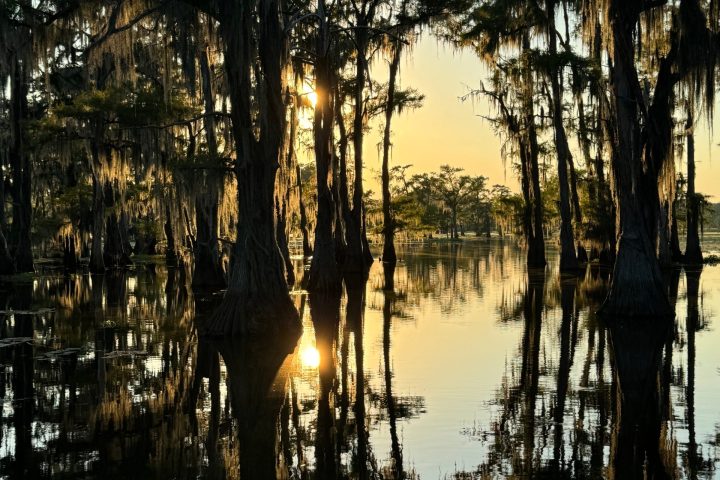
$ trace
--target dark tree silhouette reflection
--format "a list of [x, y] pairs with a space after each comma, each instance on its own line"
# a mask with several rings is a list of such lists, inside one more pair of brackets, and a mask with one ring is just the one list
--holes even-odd
[[284, 338], [254, 339], [229, 339], [213, 342], [221, 356], [227, 369], [227, 380], [233, 417], [237, 422], [239, 469], [239, 477], [243, 479], [255, 479], [284, 478], [287, 471], [281, 449], [278, 426], [281, 410], [285, 401], [291, 369], [289, 356], [293, 351], [300, 335], [295, 334]]
[[[197, 337], [193, 326], [212, 311], [220, 295], [196, 296], [187, 286], [183, 270], [142, 264], [105, 275], [46, 275], [29, 282], [0, 287], [0, 391], [6, 407], [0, 410], [0, 434], [6, 447], [0, 458], [0, 476], [11, 478], [246, 478], [410, 480], [439, 469], [433, 463], [443, 455], [464, 462], [465, 472], [440, 467], [441, 478], [477, 479], [494, 478], [712, 478], [717, 470], [717, 427], [708, 423], [708, 399], [715, 387], [708, 380], [708, 338], [713, 338], [711, 290], [703, 290], [700, 271], [669, 271], [665, 278], [668, 296], [677, 309], [676, 322], [642, 324], [617, 318], [601, 320], [595, 313], [607, 290], [607, 273], [593, 265], [576, 276], [557, 276], [552, 249], [547, 269], [525, 272], [523, 254], [509, 238], [499, 243], [492, 239], [453, 244], [426, 244], [410, 250], [399, 244], [397, 265], [374, 264], [367, 277], [346, 277], [344, 291], [324, 296], [294, 288], [292, 297], [305, 325], [303, 337], [210, 341]], [[499, 373], [480, 362], [447, 363], [446, 355], [479, 359], [478, 352], [451, 351], [469, 327], [484, 335], [459, 344], [493, 349], [495, 340], [506, 356]], [[450, 451], [440, 439], [454, 440], [456, 434], [471, 453]], [[478, 416], [471, 430], [451, 404], [465, 409]], [[423, 436], [417, 430], [436, 424], [446, 431]], [[467, 392], [460, 403], [443, 403], [458, 391]], [[436, 390], [434, 375], [440, 375], [447, 390]], [[714, 279], [715, 271], [706, 266], [702, 279]]]
[[662, 372], [663, 353], [672, 325], [668, 319], [652, 319], [648, 321], [626, 318], [613, 318], [609, 322], [611, 360], [615, 368], [615, 393], [614, 424], [612, 434], [609, 473], [609, 478], [620, 479], [648, 478], [657, 479], [673, 478], [671, 462], [675, 459], [669, 457], [668, 445], [664, 445], [661, 433], [663, 418], [663, 403], [662, 392], [665, 387]]

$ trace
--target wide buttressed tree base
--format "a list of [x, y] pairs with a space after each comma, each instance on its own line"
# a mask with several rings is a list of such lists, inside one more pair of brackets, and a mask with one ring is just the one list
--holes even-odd
[[599, 312], [601, 316], [608, 319], [620, 316], [627, 318], [657, 318], [670, 319], [675, 315], [668, 298], [659, 264], [649, 244], [649, 239], [637, 234], [623, 232], [619, 238], [617, 256], [609, 293]]
[[253, 292], [242, 291], [231, 286], [227, 291], [221, 304], [211, 317], [198, 327], [201, 335], [209, 337], [238, 336], [261, 336], [283, 334], [290, 332], [301, 332], [302, 328], [298, 313], [289, 295], [274, 294], [267, 292], [263, 292], [259, 289]]

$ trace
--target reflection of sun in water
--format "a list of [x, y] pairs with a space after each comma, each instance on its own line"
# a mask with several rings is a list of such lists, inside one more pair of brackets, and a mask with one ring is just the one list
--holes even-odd
[[306, 345], [301, 347], [299, 354], [302, 367], [309, 369], [315, 369], [319, 367], [320, 361], [320, 353], [314, 346]]

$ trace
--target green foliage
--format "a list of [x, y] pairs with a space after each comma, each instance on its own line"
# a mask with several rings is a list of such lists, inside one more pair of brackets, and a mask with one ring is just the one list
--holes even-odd
[[103, 116], [106, 120], [116, 123], [121, 127], [162, 127], [182, 119], [188, 119], [198, 114], [199, 110], [191, 104], [186, 96], [179, 91], [174, 91], [167, 103], [158, 87], [145, 87], [126, 84], [119, 86], [112, 86], [101, 90], [93, 89], [81, 92], [70, 100], [60, 102], [53, 107], [52, 112], [58, 118], [72, 118], [80, 120], [88, 120]]
[[91, 205], [92, 193], [92, 188], [89, 183], [85, 182], [72, 187], [67, 187], [61, 192], [55, 196], [52, 210], [46, 211], [46, 215], [36, 214], [33, 225], [34, 229], [36, 235], [42, 238], [53, 238], [63, 226], [69, 226], [78, 225], [83, 217], [86, 213], [89, 205]]
[[452, 222], [454, 217], [460, 231], [470, 230], [478, 234], [488, 234], [493, 230], [504, 232], [514, 229], [515, 219], [519, 217], [520, 209], [516, 207], [517, 196], [513, 196], [507, 187], [499, 185], [488, 188], [486, 177], [462, 175], [462, 169], [445, 165], [437, 172], [418, 174], [408, 177], [409, 164], [391, 168], [390, 183], [392, 197], [391, 210], [395, 225], [395, 230], [411, 237], [426, 236], [430, 234], [447, 232], [453, 227]]

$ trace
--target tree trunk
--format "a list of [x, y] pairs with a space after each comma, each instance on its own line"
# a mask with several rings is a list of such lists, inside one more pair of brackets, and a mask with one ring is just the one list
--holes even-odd
[[[572, 164], [572, 158], [564, 125], [562, 105], [563, 95], [561, 81], [561, 71], [557, 66], [550, 70], [550, 79], [552, 95], [552, 112], [558, 167], [558, 176], [560, 196], [560, 214], [561, 220], [560, 243], [560, 271], [567, 271], [577, 270], [578, 266], [572, 221], [573, 223], [568, 173], [568, 166]], [[557, 55], [557, 43], [555, 27], [555, 2], [547, 0], [549, 49], [551, 57]]]
[[[615, 144], [615, 136], [616, 130], [610, 128], [606, 117], [610, 116], [610, 107], [606, 92], [607, 88], [604, 82], [593, 80], [590, 86], [591, 95], [596, 98], [597, 104], [594, 133], [596, 137], [596, 150], [594, 160], [594, 170], [597, 182], [597, 202], [599, 214], [599, 238], [602, 244], [602, 248], [614, 252], [616, 239], [614, 207], [612, 206], [610, 189], [605, 176], [604, 154], [606, 142], [610, 140], [611, 144]], [[602, 61], [602, 29], [599, 18], [600, 13], [596, 13], [594, 35], [595, 39], [592, 49], [593, 60], [600, 65]], [[610, 154], [614, 156], [615, 148], [611, 148]]]
[[11, 275], [15, 273], [15, 267], [7, 242], [4, 232], [4, 229], [0, 225], [0, 275]]
[[207, 193], [196, 197], [195, 203], [196, 225], [196, 235], [194, 245], [194, 267], [191, 285], [194, 291], [223, 289], [226, 285], [225, 276], [222, 266], [218, 238], [218, 227], [216, 222], [218, 217], [218, 204], [215, 190], [211, 188]]
[[23, 122], [27, 120], [28, 114], [27, 96], [28, 92], [27, 82], [29, 73], [16, 54], [12, 54], [12, 70], [10, 90], [10, 146], [8, 154], [10, 161], [12, 183], [11, 194], [13, 200], [12, 213], [13, 222], [10, 231], [10, 247], [13, 257], [16, 273], [34, 272], [31, 235], [32, 221], [31, 186], [31, 160], [25, 147], [25, 138]]
[[78, 258], [75, 237], [74, 233], [67, 235], [63, 235], [60, 240], [63, 247], [63, 268], [66, 273], [72, 273], [76, 272], [78, 264]]
[[[152, 222], [154, 217], [152, 211], [150, 211], [149, 215], [140, 217], [136, 224], [134, 229], [135, 241], [135, 246], [134, 253], [137, 255], [155, 255], [157, 252], [156, 248], [158, 242], [153, 229], [147, 229], [146, 222]], [[143, 225], [142, 231], [138, 227], [139, 225]]]
[[[92, 208], [93, 218], [92, 242], [91, 247], [89, 268], [91, 273], [104, 273], [105, 269], [105, 263], [103, 253], [103, 236], [105, 224], [104, 213], [104, 194], [103, 187], [96, 170], [92, 173], [93, 195], [93, 204]], [[98, 147], [93, 145], [93, 156], [96, 156], [95, 151]]]
[[570, 154], [568, 165], [570, 189], [572, 204], [573, 215], [576, 226], [581, 226], [583, 221], [578, 190], [578, 182], [577, 175], [572, 155]]
[[393, 115], [395, 108], [395, 95], [398, 72], [402, 49], [402, 42], [395, 39], [393, 43], [394, 49], [389, 69], [388, 89], [385, 114], [385, 123], [383, 135], [383, 151], [381, 176], [382, 186], [383, 230], [383, 250], [382, 259], [384, 263], [391, 264], [395, 264], [397, 259], [394, 242], [394, 233], [395, 227], [391, 209], [390, 177], [389, 172], [389, 158], [391, 143], [391, 124]]
[[[590, 138], [591, 132], [588, 127], [583, 96], [581, 91], [576, 93], [575, 98], [578, 108], [578, 122], [577, 135], [585, 163], [585, 167], [588, 173], [592, 173], [594, 169], [594, 160], [591, 154], [591, 140]], [[588, 181], [588, 195], [591, 201], [599, 206], [599, 200], [597, 184], [592, 181]], [[599, 144], [601, 140], [597, 137], [596, 141]], [[597, 181], [598, 172], [594, 172]], [[574, 74], [580, 75], [574, 72]]]
[[[299, 214], [299, 218], [302, 241], [302, 249], [304, 258], [312, 255], [312, 250], [310, 246], [307, 223], [308, 223], [304, 200], [300, 166], [298, 162], [295, 150], [297, 135], [298, 122], [297, 111], [297, 102], [293, 102], [291, 108], [287, 157], [286, 161], [289, 181], [292, 183], [292, 175], [294, 175]], [[288, 185], [288, 197], [293, 188], [293, 185]]]
[[[539, 154], [539, 149], [535, 124], [534, 103], [534, 81], [530, 65], [526, 65], [523, 69], [524, 75], [523, 110], [523, 116], [526, 139], [524, 143], [526, 148], [525, 157], [528, 181], [528, 194], [531, 207], [530, 224], [531, 233], [528, 244], [528, 267], [542, 267], [546, 266], [543, 222], [543, 210], [538, 158]], [[525, 53], [530, 50], [530, 39], [526, 33], [522, 40], [522, 48]]]
[[293, 265], [290, 256], [288, 236], [287, 217], [287, 204], [289, 199], [286, 191], [282, 196], [282, 198], [278, 197], [276, 199], [276, 234], [278, 245], [282, 255], [285, 266], [286, 276], [286, 280], [289, 286], [295, 285], [295, 277]]
[[683, 255], [680, 247], [680, 243], [678, 227], [677, 216], [677, 201], [673, 201], [671, 225], [670, 232], [671, 230], [670, 245], [672, 260], [675, 263], [680, 263], [683, 259]]
[[105, 206], [110, 209], [111, 213], [107, 216], [106, 223], [104, 248], [103, 255], [104, 263], [106, 268], [115, 268], [127, 266], [132, 263], [130, 259], [130, 252], [125, 250], [125, 245], [121, 231], [121, 222], [116, 212], [116, 204], [117, 202], [115, 189], [111, 186], [109, 182], [105, 182], [104, 195]]
[[610, 20], [614, 42], [613, 49], [612, 94], [614, 99], [617, 124], [617, 141], [616, 152], [613, 156], [613, 179], [615, 183], [619, 232], [617, 244], [617, 256], [609, 294], [600, 311], [609, 318], [620, 315], [628, 317], [660, 317], [673, 315], [665, 290], [659, 265], [656, 256], [652, 233], [654, 222], [648, 220], [643, 212], [644, 205], [654, 211], [658, 196], [647, 190], [658, 186], [654, 180], [648, 181], [641, 177], [643, 170], [640, 147], [641, 143], [638, 110], [637, 91], [634, 87], [637, 77], [634, 62], [633, 33], [638, 16], [637, 5], [614, 0], [610, 7]]
[[333, 291], [339, 289], [341, 280], [337, 266], [334, 231], [336, 219], [336, 206], [330, 186], [332, 173], [333, 150], [332, 146], [334, 109], [332, 90], [332, 74], [328, 48], [330, 40], [329, 26], [326, 20], [325, 4], [324, 0], [319, 0], [318, 5], [318, 15], [321, 19], [317, 40], [316, 50], [318, 53], [315, 67], [317, 100], [315, 108], [313, 126], [314, 137], [318, 196], [317, 214], [313, 257], [310, 268], [307, 289], [311, 291]]
[[692, 111], [688, 108], [688, 117], [686, 125], [687, 159], [687, 228], [686, 245], [684, 259], [684, 263], [691, 265], [702, 265], [703, 261], [703, 257], [700, 244], [699, 229], [699, 210], [700, 198], [695, 189], [695, 153], [694, 128]]
[[166, 262], [168, 266], [174, 266], [172, 267], [180, 266], [180, 257], [178, 253], [174, 231], [172, 227], [172, 222], [170, 206], [166, 204], [166, 220], [164, 224], [164, 231], [166, 238], [167, 245], [165, 254], [166, 258]]
[[311, 256], [313, 251], [309, 240], [308, 223], [306, 209], [303, 196], [303, 189], [301, 177], [301, 171], [299, 163], [296, 162], [296, 171], [298, 195], [298, 205], [300, 220], [300, 226], [302, 241], [303, 256], [307, 258]]
[[[204, 171], [203, 176], [205, 192], [196, 196], [195, 205], [196, 236], [194, 244], [194, 267], [191, 285], [194, 291], [223, 289], [226, 285], [225, 275], [223, 270], [218, 240], [218, 190], [222, 188], [222, 175], [218, 180], [215, 174], [209, 171]], [[210, 60], [207, 45], [199, 54], [203, 101], [205, 114], [204, 120], [206, 141], [209, 156], [213, 164], [217, 161], [218, 151], [215, 117], [211, 114], [215, 111]]]
[[[333, 181], [332, 190], [336, 205], [335, 244], [337, 265], [344, 265], [347, 247], [346, 238], [346, 225], [351, 222], [350, 204], [347, 171], [347, 155], [349, 140], [345, 124], [341, 109], [335, 109], [335, 116], [339, 135], [337, 145], [338, 154], [335, 157], [333, 163]], [[343, 101], [339, 91], [335, 91], [335, 105], [342, 105]]]
[[534, 239], [533, 216], [533, 200], [531, 192], [530, 171], [530, 167], [528, 154], [529, 150], [524, 139], [520, 139], [518, 143], [520, 157], [521, 185], [521, 189], [523, 198], [522, 221], [523, 232], [527, 245], [528, 250], [527, 255], [527, 266], [532, 265], [532, 259]]
[[106, 225], [106, 236], [103, 255], [104, 261], [106, 268], [117, 268], [126, 266], [132, 263], [128, 253], [124, 249], [120, 228], [120, 224], [116, 213], [112, 212], [107, 218]]
[[672, 269], [671, 238], [671, 230], [672, 208], [669, 200], [658, 201], [657, 210], [657, 232], [656, 236], [658, 263], [664, 271]]
[[[539, 178], [538, 150], [537, 139], [534, 126], [530, 128], [530, 130], [527, 157], [530, 176], [530, 185], [531, 225], [532, 234], [530, 238], [528, 254], [528, 267], [543, 267], [546, 265], [543, 220], [543, 209]], [[533, 121], [534, 115], [531, 113], [528, 117], [528, 121]]]
[[288, 223], [289, 211], [295, 184], [293, 177], [296, 171], [295, 167], [296, 161], [294, 151], [295, 133], [297, 121], [296, 114], [296, 108], [294, 102], [290, 107], [290, 120], [283, 145], [282, 160], [276, 179], [275, 198], [276, 220], [276, 234], [279, 246], [285, 265], [287, 283], [291, 286], [295, 284], [295, 274], [290, 255], [289, 241], [290, 229]]
[[[280, 17], [280, 6], [278, 0], [267, 0], [258, 5], [257, 12], [252, 11], [251, 4], [230, 2], [219, 4], [220, 29], [225, 45], [225, 68], [232, 109], [232, 123], [237, 153], [236, 172], [238, 187], [238, 226], [229, 285], [222, 303], [216, 312], [202, 325], [203, 333], [210, 335], [223, 335], [274, 332], [300, 328], [298, 315], [288, 291], [283, 258], [278, 246], [275, 226], [274, 195], [276, 171], [279, 164], [285, 133], [284, 77], [288, 51], [287, 38]], [[253, 42], [253, 23], [256, 19], [258, 26], [257, 45], [262, 74], [254, 79], [258, 82], [256, 90], [251, 85], [250, 66], [254, 63]], [[253, 122], [252, 99], [260, 103], [259, 129]], [[253, 89], [260, 95], [252, 97]], [[254, 134], [255, 129], [259, 131], [257, 140]]]
[[355, 30], [355, 46], [357, 51], [354, 102], [353, 134], [354, 172], [353, 203], [350, 216], [346, 224], [346, 233], [347, 249], [344, 270], [351, 273], [358, 273], [363, 272], [368, 268], [366, 244], [367, 240], [363, 219], [364, 215], [363, 152], [365, 106], [364, 99], [365, 84], [367, 79], [367, 57], [368, 42], [367, 17], [364, 13], [358, 16], [358, 24]]

